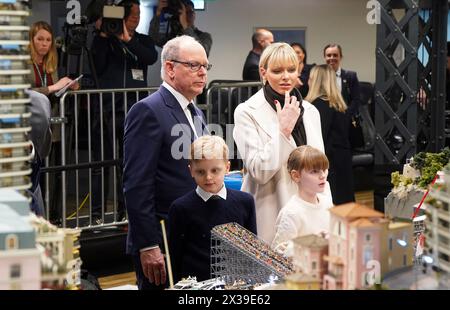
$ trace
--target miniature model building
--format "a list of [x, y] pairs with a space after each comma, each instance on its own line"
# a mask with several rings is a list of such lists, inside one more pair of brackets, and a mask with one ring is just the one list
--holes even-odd
[[421, 152], [417, 154], [406, 163], [403, 168], [403, 174], [396, 172], [392, 173], [392, 183], [394, 187], [385, 200], [385, 213], [388, 218], [397, 218], [412, 219], [412, 207], [420, 202], [428, 187], [434, 181], [436, 174], [450, 161], [450, 148], [446, 147], [439, 153]]
[[[38, 255], [38, 266], [39, 278], [41, 282], [38, 288], [47, 288], [58, 289], [77, 288], [80, 284], [80, 272], [81, 260], [79, 257], [79, 246], [78, 239], [80, 234], [80, 230], [72, 229], [60, 229], [30, 211], [28, 199], [23, 196], [16, 191], [11, 189], [0, 189], [0, 204], [6, 205], [14, 211], [17, 215], [31, 230], [33, 237], [32, 245], [35, 251]], [[12, 221], [11, 217], [4, 217], [0, 216], [0, 220], [6, 225], [10, 220]], [[3, 237], [0, 243], [5, 240]], [[32, 274], [31, 272], [26, 274]]]
[[261, 240], [255, 235], [241, 226], [235, 223], [229, 223], [214, 227], [211, 233], [211, 273], [212, 277], [221, 277], [227, 284], [231, 284], [236, 281], [243, 280], [248, 283], [267, 283], [274, 277], [282, 277], [293, 272], [293, 265], [291, 261], [284, 256], [272, 250], [269, 245]]
[[34, 230], [27, 219], [22, 215], [15, 211], [13, 207], [0, 203], [0, 290], [18, 290], [22, 289], [31, 290], [41, 289], [40, 255], [35, 242], [36, 235]]
[[314, 235], [299, 236], [293, 240], [294, 253], [293, 260], [294, 265], [297, 271], [308, 275], [314, 279], [319, 280], [319, 285], [327, 269], [327, 262], [324, 261], [323, 257], [328, 254], [328, 240], [320, 236]]
[[379, 268], [379, 273], [381, 278], [386, 274], [392, 271], [411, 266], [413, 261], [413, 249], [412, 244], [413, 230], [412, 223], [391, 222], [379, 212], [355, 203], [350, 203], [330, 208], [330, 220], [329, 255], [325, 257], [328, 262], [328, 274], [324, 275], [323, 289], [355, 289], [367, 287], [371, 284], [368, 271], [374, 268]]
[[27, 135], [31, 130], [29, 123], [31, 114], [28, 107], [30, 100], [25, 92], [30, 86], [28, 79], [30, 55], [28, 49], [29, 42], [28, 37], [29, 28], [26, 24], [26, 19], [29, 15], [29, 9], [23, 3], [27, 1], [4, 0], [0, 2], [0, 188], [11, 188], [24, 191], [31, 187], [30, 177], [31, 171], [29, 161], [32, 157], [30, 150], [31, 143]]
[[431, 188], [429, 195], [429, 199], [427, 202], [427, 212], [425, 239], [425, 246], [428, 252], [433, 258], [433, 263], [441, 270], [447, 273], [450, 273], [450, 194], [450, 164], [444, 170], [444, 182], [441, 184], [437, 184]]
[[79, 256], [79, 247], [78, 239], [80, 234], [80, 230], [72, 229], [64, 229], [58, 228], [43, 218], [37, 217], [32, 214], [31, 221], [37, 233], [36, 241], [41, 252], [42, 278], [42, 288], [49, 288], [60, 289], [75, 288], [80, 285], [80, 274], [81, 260]]
[[425, 193], [424, 189], [420, 188], [417, 184], [413, 184], [413, 180], [414, 180], [420, 177], [420, 172], [411, 166], [412, 158], [408, 163], [404, 165], [402, 175], [395, 171], [392, 175], [392, 182], [394, 186], [392, 190], [385, 199], [385, 213], [386, 217], [393, 218], [411, 219], [414, 210], [413, 210], [412, 206], [417, 205], [421, 200]]
[[297, 290], [320, 290], [321, 286], [321, 280], [318, 278], [302, 273], [295, 273], [289, 275], [285, 277], [284, 282], [286, 289]]

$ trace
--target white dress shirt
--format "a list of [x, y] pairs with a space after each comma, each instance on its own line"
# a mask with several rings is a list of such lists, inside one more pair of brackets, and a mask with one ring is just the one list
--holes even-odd
[[[195, 136], [195, 138], [199, 138], [198, 137], [194, 124], [193, 117], [188, 107], [189, 102], [186, 97], [185, 97], [179, 92], [166, 82], [164, 81], [161, 85], [166, 88], [177, 100], [186, 116]], [[194, 106], [196, 105], [192, 102]]]
[[342, 83], [341, 72], [341, 68], [339, 68], [336, 72], [336, 78], [337, 86], [340, 92], [342, 91]]
[[224, 184], [223, 185], [221, 189], [218, 193], [214, 194], [209, 192], [204, 191], [201, 187], [197, 186], [196, 191], [196, 192], [201, 199], [206, 202], [213, 196], [216, 195], [225, 200], [226, 200], [227, 194], [226, 188]]

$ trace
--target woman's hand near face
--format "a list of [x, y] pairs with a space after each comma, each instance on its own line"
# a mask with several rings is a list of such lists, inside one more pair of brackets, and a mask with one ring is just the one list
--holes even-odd
[[280, 131], [284, 134], [287, 139], [289, 139], [291, 134], [300, 115], [300, 109], [299, 107], [300, 103], [295, 96], [289, 96], [289, 92], [286, 91], [285, 96], [285, 101], [283, 109], [280, 104], [276, 99], [275, 103], [277, 111], [278, 122], [279, 120]]

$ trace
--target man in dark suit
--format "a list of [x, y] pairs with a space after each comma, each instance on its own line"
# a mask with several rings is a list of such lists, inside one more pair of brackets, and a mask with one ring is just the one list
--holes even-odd
[[259, 69], [259, 65], [260, 57], [264, 48], [273, 43], [274, 39], [273, 35], [268, 29], [258, 28], [252, 36], [252, 49], [249, 53], [246, 59], [243, 70], [243, 80], [260, 81]]
[[139, 289], [153, 289], [166, 283], [166, 271], [164, 259], [161, 249], [162, 241], [160, 220], [166, 220], [172, 202], [195, 188], [195, 183], [192, 179], [188, 168], [189, 146], [195, 138], [201, 136], [205, 126], [204, 118], [200, 110], [193, 105], [194, 98], [201, 93], [206, 84], [207, 72], [210, 68], [204, 47], [190, 36], [180, 36], [167, 42], [162, 51], [161, 56], [163, 84], [158, 91], [137, 103], [130, 109], [125, 122], [124, 145], [124, 195], [129, 218], [129, 228], [127, 242], [127, 253], [132, 255], [137, 277]]
[[342, 56], [342, 49], [340, 45], [336, 44], [327, 44], [324, 49], [324, 57], [327, 64], [331, 66], [336, 73], [337, 81], [337, 85], [348, 107], [348, 115], [353, 116], [358, 114], [361, 97], [360, 96], [360, 87], [358, 78], [356, 72], [342, 69], [341, 66]]

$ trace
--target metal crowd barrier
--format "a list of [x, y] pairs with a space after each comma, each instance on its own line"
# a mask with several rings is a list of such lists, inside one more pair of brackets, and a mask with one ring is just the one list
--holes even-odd
[[234, 119], [233, 114], [237, 105], [245, 101], [262, 86], [260, 82], [240, 82], [236, 81], [230, 82], [219, 82], [211, 81], [207, 90], [207, 111], [206, 116], [208, 123], [212, 123], [224, 125], [225, 124], [234, 124]]
[[[129, 102], [138, 100], [157, 90], [158, 86], [147, 88], [88, 90], [72, 91], [65, 94], [60, 98], [59, 107], [59, 117], [52, 117], [53, 135], [60, 133], [60, 142], [53, 142], [51, 155], [45, 159], [45, 166], [41, 171], [45, 176], [45, 218], [61, 219], [59, 225], [63, 227], [74, 227], [86, 229], [117, 225], [126, 223], [126, 218], [118, 218], [118, 196], [117, 183], [121, 178], [121, 172], [122, 154], [118, 153], [123, 137], [123, 122], [128, 111]], [[93, 186], [97, 186], [95, 194], [97, 200], [101, 201], [101, 207], [97, 218], [93, 218]], [[112, 169], [112, 182], [105, 179], [106, 169]], [[112, 191], [112, 211], [108, 204], [109, 196], [108, 189]], [[109, 150], [105, 150], [105, 143], [109, 141]], [[104, 188], [106, 183], [111, 183], [109, 188]], [[97, 172], [95, 179], [93, 181], [93, 172]]]
[[[156, 91], [159, 87], [148, 88], [88, 90], [71, 91], [61, 96], [59, 104], [59, 117], [52, 117], [53, 130], [60, 133], [60, 142], [54, 142], [51, 155], [45, 159], [45, 166], [40, 170], [44, 176], [44, 189], [45, 215], [48, 220], [54, 217], [61, 227], [80, 228], [84, 230], [127, 224], [125, 209], [119, 210], [119, 201], [122, 194], [121, 177], [122, 154], [120, 154], [123, 135], [123, 123], [128, 111], [128, 102], [133, 103]], [[234, 110], [238, 104], [245, 101], [262, 85], [258, 82], [248, 82], [216, 83], [212, 82], [207, 90], [206, 103], [197, 106], [204, 111], [208, 123], [224, 125], [234, 123], [233, 116]], [[97, 217], [93, 217], [93, 194], [97, 202], [100, 200], [101, 209]], [[108, 173], [112, 169], [112, 174]]]

